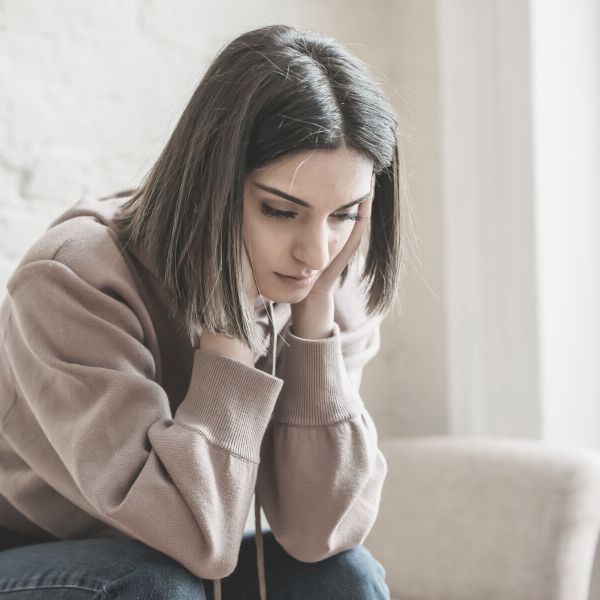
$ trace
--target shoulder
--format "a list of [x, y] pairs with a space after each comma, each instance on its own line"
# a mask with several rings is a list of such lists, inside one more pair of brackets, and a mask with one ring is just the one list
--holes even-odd
[[142, 343], [151, 333], [153, 326], [144, 298], [140, 293], [137, 280], [113, 237], [114, 233], [104, 224], [89, 216], [78, 216], [52, 226], [32, 245], [8, 280], [6, 287], [12, 299], [13, 307], [19, 306], [19, 310], [29, 310], [33, 313], [51, 315], [60, 323], [78, 324], [92, 331], [107, 324], [112, 336], [118, 329], [126, 332]]
[[30, 269], [30, 265], [34, 265], [44, 260], [49, 268], [60, 268], [60, 264], [67, 267], [83, 280], [97, 288], [110, 287], [112, 283], [134, 283], [130, 270], [117, 243], [114, 233], [107, 226], [90, 216], [78, 216], [52, 226], [38, 239], [33, 244], [23, 256], [8, 282], [9, 288], [15, 285], [20, 277]]

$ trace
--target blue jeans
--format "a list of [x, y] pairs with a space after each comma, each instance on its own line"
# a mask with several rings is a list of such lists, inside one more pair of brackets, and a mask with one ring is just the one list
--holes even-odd
[[[135, 539], [103, 537], [28, 544], [0, 550], [0, 600], [214, 600], [212, 580], [199, 579], [173, 559]], [[389, 590], [385, 582], [385, 570], [362, 545], [343, 552], [316, 563], [303, 563], [288, 555], [278, 543], [270, 530], [263, 531], [267, 600], [390, 600]], [[259, 600], [258, 580], [254, 532], [246, 531], [243, 536], [237, 565], [233, 573], [221, 580], [222, 600]]]

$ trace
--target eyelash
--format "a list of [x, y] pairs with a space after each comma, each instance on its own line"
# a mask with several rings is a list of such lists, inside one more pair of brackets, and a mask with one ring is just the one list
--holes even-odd
[[[261, 213], [269, 217], [274, 218], [295, 218], [297, 213], [285, 211], [281, 211], [273, 208], [265, 204], [261, 204]], [[348, 221], [358, 221], [363, 218], [357, 213], [342, 213], [333, 215], [341, 222]]]

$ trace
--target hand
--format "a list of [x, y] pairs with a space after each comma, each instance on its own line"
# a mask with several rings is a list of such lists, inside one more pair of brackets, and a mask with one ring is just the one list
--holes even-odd
[[256, 283], [252, 266], [246, 248], [245, 242], [242, 240], [243, 245], [242, 252], [243, 272], [244, 286], [246, 294], [251, 305], [253, 308], [259, 295], [259, 291]]
[[324, 300], [332, 298], [336, 283], [339, 277], [353, 255], [358, 248], [364, 232], [370, 220], [373, 192], [370, 197], [358, 205], [358, 213], [361, 218], [355, 223], [351, 233], [346, 243], [342, 249], [321, 273], [316, 281], [313, 285], [307, 297], [292, 306], [297, 308], [303, 303], [308, 304], [315, 299]]
[[351, 233], [343, 248], [323, 271], [307, 296], [301, 301], [291, 305], [292, 321], [292, 333], [299, 337], [307, 339], [320, 339], [332, 336], [335, 309], [334, 304], [334, 289], [338, 278], [359, 246], [363, 234], [370, 219], [373, 194], [359, 206], [358, 211], [361, 218], [355, 223]]

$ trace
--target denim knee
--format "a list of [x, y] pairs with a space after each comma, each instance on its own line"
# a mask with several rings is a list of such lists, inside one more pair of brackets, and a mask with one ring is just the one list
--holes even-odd
[[204, 582], [174, 560], [137, 540], [129, 538], [87, 538], [26, 545], [5, 549], [0, 552], [0, 597], [18, 597], [24, 600], [38, 600], [56, 598], [85, 600], [206, 600]]
[[390, 592], [385, 580], [385, 569], [371, 554], [364, 546], [360, 545], [356, 547], [333, 556], [320, 563], [322, 570], [320, 581], [320, 593], [314, 598], [342, 598], [349, 600], [389, 600]]
[[162, 565], [158, 568], [153, 569], [146, 567], [114, 580], [104, 586], [103, 594], [97, 600], [206, 600], [204, 582], [195, 577], [182, 567], [176, 567], [172, 565]]
[[390, 600], [390, 591], [385, 582], [385, 571], [383, 567], [364, 546], [361, 545], [314, 563], [305, 563], [294, 560], [290, 565], [287, 560], [283, 573], [272, 574], [274, 591], [280, 593], [275, 597], [287, 600]]
[[[144, 552], [144, 560], [131, 571], [116, 578], [105, 584], [102, 590], [103, 594], [98, 596], [98, 600], [206, 600], [204, 582], [189, 571], [178, 562], [152, 549], [145, 547]], [[213, 583], [207, 581], [207, 585]]]

